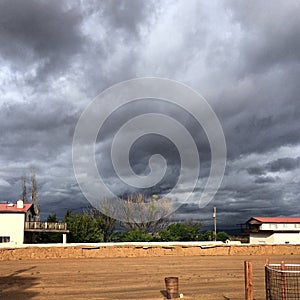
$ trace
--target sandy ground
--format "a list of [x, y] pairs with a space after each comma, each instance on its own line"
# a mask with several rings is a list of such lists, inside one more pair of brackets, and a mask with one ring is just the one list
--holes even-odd
[[[102, 258], [87, 258], [67, 259], [63, 258], [26, 260], [0, 261], [0, 299], [126, 299], [130, 300], [137, 299], [164, 299], [164, 277], [169, 276], [178, 276], [180, 292], [184, 294], [184, 299], [224, 299], [244, 299], [244, 261], [250, 259], [253, 263], [254, 285], [254, 293], [255, 299], [265, 299], [264, 282], [264, 265], [266, 256], [183, 256], [144, 257]], [[300, 263], [300, 255], [270, 256], [271, 262], [277, 263], [283, 260], [288, 263]]]

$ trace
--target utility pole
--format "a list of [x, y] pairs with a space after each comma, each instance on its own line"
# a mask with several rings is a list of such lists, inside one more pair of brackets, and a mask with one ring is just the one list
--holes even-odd
[[214, 227], [214, 241], [216, 241], [217, 235], [216, 220], [216, 207], [214, 207], [213, 212]]

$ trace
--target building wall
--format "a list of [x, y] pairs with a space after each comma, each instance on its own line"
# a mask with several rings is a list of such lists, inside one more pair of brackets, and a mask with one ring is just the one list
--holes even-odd
[[265, 233], [261, 232], [259, 233], [251, 233], [250, 236], [250, 241], [249, 239], [250, 244], [300, 244], [300, 234], [299, 232], [291, 233]]
[[25, 214], [23, 213], [0, 213], [0, 237], [10, 237], [10, 242], [8, 243], [0, 243], [0, 246], [11, 245], [16, 245], [23, 244], [24, 240], [24, 228]]
[[250, 237], [249, 240], [250, 244], [272, 244], [274, 243], [274, 239], [273, 238], [272, 233], [266, 233], [260, 232], [258, 233], [250, 233]]
[[293, 231], [299, 231], [300, 229], [300, 224], [298, 223], [265, 223], [260, 226], [260, 230], [270, 230]]
[[277, 244], [300, 244], [300, 233], [298, 232], [296, 233], [275, 233], [274, 236], [274, 243]]

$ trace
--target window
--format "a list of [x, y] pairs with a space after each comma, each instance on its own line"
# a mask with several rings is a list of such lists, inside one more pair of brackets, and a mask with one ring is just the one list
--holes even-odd
[[0, 236], [0, 243], [6, 243], [10, 242], [10, 237], [8, 236]]

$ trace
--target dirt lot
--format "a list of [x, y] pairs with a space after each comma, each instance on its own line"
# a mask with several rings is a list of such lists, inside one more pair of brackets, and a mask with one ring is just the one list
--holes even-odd
[[[0, 299], [126, 299], [130, 300], [137, 299], [164, 299], [164, 276], [179, 276], [180, 292], [184, 294], [184, 299], [224, 299], [244, 299], [244, 283], [243, 264], [244, 260], [251, 260], [253, 264], [255, 299], [265, 299], [264, 286], [264, 264], [266, 256], [259, 255], [243, 256], [178, 256], [144, 257], [79, 258], [75, 259], [62, 258], [42, 259], [12, 260], [0, 261]], [[276, 263], [282, 260], [291, 263], [300, 263], [300, 255], [277, 255], [270, 256], [271, 262]]]

